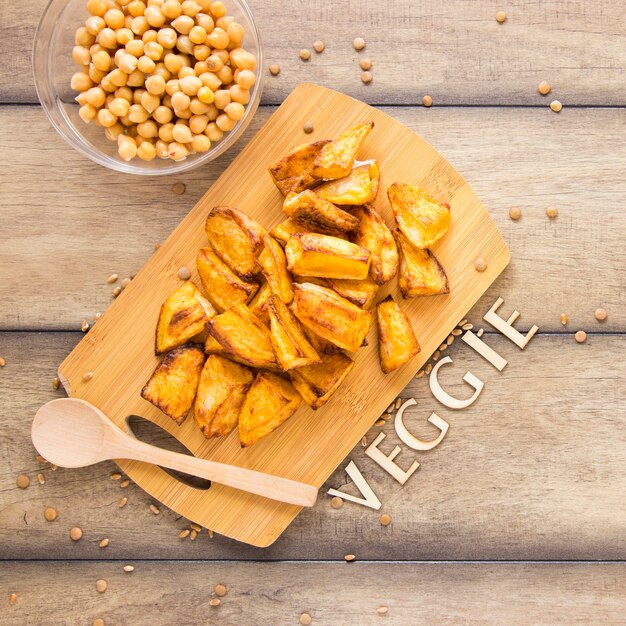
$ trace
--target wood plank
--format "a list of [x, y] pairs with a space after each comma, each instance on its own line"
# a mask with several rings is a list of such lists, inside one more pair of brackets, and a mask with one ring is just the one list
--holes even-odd
[[[475, 310], [480, 313], [501, 294], [522, 313], [520, 328], [537, 323], [543, 331], [574, 331], [581, 327], [595, 331], [625, 331], [626, 311], [620, 304], [624, 286], [620, 251], [626, 223], [626, 214], [621, 208], [626, 192], [626, 157], [621, 145], [623, 118], [618, 109], [568, 110], [559, 116], [530, 109], [458, 109], [388, 108], [384, 109], [428, 140], [460, 171], [490, 211], [509, 246], [512, 256], [511, 264]], [[2, 140], [3, 152], [10, 155], [0, 175], [0, 215], [4, 221], [0, 236], [0, 299], [11, 304], [0, 309], [0, 329], [77, 329], [83, 319], [91, 319], [110, 304], [112, 286], [105, 279], [115, 271], [121, 278], [138, 270], [152, 254], [154, 244], [167, 236], [273, 111], [263, 107], [237, 148], [217, 162], [178, 178], [140, 180], [101, 168], [70, 149], [49, 126], [39, 107], [0, 107], [0, 125], [16, 130]], [[508, 208], [520, 205], [524, 215], [517, 224], [508, 218]], [[592, 315], [598, 305], [608, 310], [608, 320], [600, 325]], [[561, 213], [555, 221], [548, 220], [544, 212], [547, 205], [556, 205]], [[180, 196], [172, 192], [173, 183], [184, 181], [188, 192]], [[570, 324], [565, 330], [558, 321], [561, 311], [570, 315]]]
[[[460, 379], [468, 369], [486, 383], [481, 396], [472, 407], [456, 412], [445, 409], [431, 396], [425, 377], [412, 382], [402, 396], [416, 398], [419, 407], [410, 410], [406, 425], [415, 435], [431, 439], [436, 431], [426, 421], [433, 410], [451, 425], [444, 441], [431, 452], [413, 454], [403, 445], [397, 463], [406, 469], [415, 457], [422, 465], [403, 488], [364, 454], [364, 448], [358, 445], [350, 455], [383, 503], [379, 512], [346, 502], [341, 509], [332, 509], [325, 489], [332, 487], [357, 494], [343, 470], [348, 460], [330, 477], [315, 508], [303, 512], [273, 547], [261, 551], [203, 531], [195, 542], [178, 539], [178, 533], [190, 525], [165, 509], [157, 517], [149, 510], [150, 498], [135, 485], [123, 489], [108, 477], [115, 467], [110, 462], [82, 470], [41, 469], [30, 442], [29, 423], [40, 404], [63, 394], [50, 386], [56, 367], [79, 339], [78, 333], [1, 333], [0, 352], [8, 364], [0, 370], [0, 422], [4, 427], [0, 446], [0, 557], [7, 559], [163, 558], [186, 559], [341, 559], [347, 553], [374, 560], [471, 559], [626, 559], [626, 537], [622, 529], [626, 513], [626, 435], [623, 428], [626, 364], [619, 357], [626, 348], [625, 336], [593, 335], [582, 345], [563, 335], [537, 335], [523, 352], [506, 339], [488, 336], [485, 341], [510, 361], [501, 374], [460, 341], [447, 350], [456, 363], [441, 372], [442, 385], [454, 396], [469, 397], [469, 389]], [[380, 448], [387, 454], [398, 441], [389, 422], [382, 429], [388, 436]], [[28, 473], [33, 483], [24, 492], [14, 487], [17, 474]], [[84, 529], [84, 538], [75, 545], [68, 537], [69, 528], [77, 525]], [[59, 511], [58, 521], [46, 523], [42, 511], [51, 505]], [[390, 514], [393, 522], [385, 528], [378, 523], [381, 512]], [[374, 425], [367, 437], [371, 443], [381, 429]], [[103, 537], [111, 539], [106, 551], [97, 547]], [[44, 472], [46, 485], [37, 484], [36, 472]], [[128, 505], [120, 510], [118, 500], [127, 495]], [[151, 440], [162, 445], [164, 437]]]
[[[133, 573], [124, 573], [121, 564], [108, 562], [56, 563], [51, 577], [49, 564], [37, 562], [0, 562], [0, 586], [6, 595], [17, 594], [17, 604], [3, 608], [3, 624], [46, 623], [92, 623], [98, 616], [108, 624], [162, 624], [165, 616], [175, 616], [180, 624], [298, 624], [301, 613], [309, 613], [313, 624], [380, 624], [382, 620], [398, 625], [463, 623], [468, 624], [622, 624], [626, 599], [626, 566], [622, 563], [349, 563], [217, 563], [209, 569], [204, 563], [152, 562], [136, 562]], [[209, 605], [215, 584], [226, 585], [227, 593], [216, 608]], [[104, 579], [108, 585], [105, 593], [96, 593], [95, 580]], [[382, 606], [388, 608], [384, 616], [376, 611]]]
[[[342, 90], [374, 104], [419, 104], [423, 95], [429, 93], [437, 104], [519, 104], [547, 106], [549, 99], [541, 97], [535, 89], [542, 79], [551, 82], [554, 96], [566, 104], [619, 105], [626, 103], [626, 86], [621, 78], [626, 45], [620, 25], [626, 20], [626, 6], [619, 0], [599, 0], [590, 4], [575, 0], [541, 3], [525, 0], [497, 5], [487, 2], [397, 0], [383, 5], [372, 0], [328, 4], [300, 3], [296, 12], [286, 0], [251, 0], [250, 4], [262, 34], [267, 63], [279, 63], [283, 69], [277, 78], [268, 77], [264, 98], [265, 103], [280, 103], [299, 82], [311, 81]], [[6, 62], [0, 76], [0, 92], [3, 102], [36, 102], [31, 66], [31, 44], [39, 18], [48, 0], [35, 0], [27, 3], [3, 2], [0, 8], [0, 51]], [[316, 39], [324, 39], [327, 51], [305, 63], [298, 58], [299, 49], [311, 46]], [[374, 81], [365, 87], [360, 80], [359, 57], [372, 58]], [[358, 55], [350, 45], [356, 36], [364, 36], [367, 48]], [[508, 20], [501, 26], [495, 20], [495, 11], [505, 7]], [[280, 29], [275, 28], [279, 17]]]

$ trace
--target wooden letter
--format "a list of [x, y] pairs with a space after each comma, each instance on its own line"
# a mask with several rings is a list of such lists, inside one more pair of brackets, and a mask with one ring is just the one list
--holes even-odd
[[400, 453], [401, 448], [397, 445], [388, 456], [383, 454], [377, 447], [383, 440], [386, 436], [384, 433], [380, 433], [374, 442], [368, 446], [365, 453], [373, 460], [392, 476], [403, 486], [408, 479], [419, 467], [419, 464], [416, 460], [405, 473], [393, 460]]
[[433, 441], [423, 441], [413, 436], [407, 429], [403, 421], [403, 415], [406, 408], [417, 404], [416, 399], [412, 398], [404, 403], [397, 412], [394, 425], [399, 438], [408, 446], [416, 450], [427, 451], [436, 447], [443, 439], [446, 434], [449, 427], [448, 423], [433, 412], [427, 420], [441, 430], [441, 434]]
[[338, 496], [346, 500], [369, 507], [375, 510], [380, 510], [381, 503], [353, 461], [351, 461], [345, 469], [346, 472], [360, 491], [364, 498], [359, 498], [334, 489], [329, 489], [327, 493], [332, 496]]
[[485, 315], [483, 319], [516, 344], [520, 349], [524, 349], [527, 344], [539, 329], [537, 325], [533, 325], [525, 336], [515, 329], [512, 325], [519, 316], [519, 312], [515, 310], [506, 321], [496, 313], [497, 309], [503, 304], [503, 300], [500, 296], [495, 303]]
[[502, 357], [495, 351], [485, 343], [471, 331], [468, 331], [462, 336], [462, 340], [475, 350], [479, 354], [493, 365], [497, 370], [502, 371], [508, 362], [507, 360]]
[[437, 400], [449, 408], [456, 409], [461, 409], [470, 406], [477, 398], [480, 394], [485, 384], [469, 371], [464, 375], [463, 380], [473, 387], [475, 391], [471, 397], [465, 400], [460, 400], [452, 396], [443, 390], [438, 380], [438, 370], [442, 365], [453, 362], [451, 357], [447, 356], [437, 363], [433, 369], [430, 376], [429, 381], [431, 391]]

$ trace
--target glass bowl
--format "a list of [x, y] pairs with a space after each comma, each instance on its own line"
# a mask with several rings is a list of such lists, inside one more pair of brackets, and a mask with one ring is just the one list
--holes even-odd
[[70, 86], [71, 77], [79, 69], [72, 59], [75, 30], [82, 26], [89, 15], [86, 8], [86, 0], [51, 0], [43, 14], [34, 40], [33, 67], [37, 94], [44, 110], [55, 129], [74, 148], [97, 163], [120, 172], [141, 175], [161, 175], [176, 174], [193, 169], [218, 157], [237, 141], [251, 121], [258, 107], [262, 90], [263, 78], [262, 68], [263, 64], [261, 38], [246, 0], [223, 0], [229, 12], [246, 29], [243, 47], [257, 56], [257, 80], [250, 93], [251, 97], [242, 119], [206, 152], [193, 154], [182, 161], [156, 158], [151, 161], [142, 161], [138, 157], [127, 163], [117, 154], [117, 143], [106, 139], [103, 128], [92, 123], [86, 124], [78, 115], [79, 106], [74, 99], [77, 94]]

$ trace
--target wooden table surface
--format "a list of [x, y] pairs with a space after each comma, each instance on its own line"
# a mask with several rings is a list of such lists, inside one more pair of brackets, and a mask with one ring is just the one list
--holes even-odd
[[[625, 122], [626, 4], [619, 0], [503, 1], [417, 0], [290, 3], [278, 0], [250, 2], [263, 34], [267, 63], [280, 63], [281, 75], [267, 78], [262, 107], [244, 137], [223, 159], [180, 177], [140, 179], [107, 171], [73, 151], [54, 132], [37, 102], [30, 69], [31, 41], [46, 0], [23, 3], [0, 0], [0, 143], [3, 165], [0, 177], [0, 356], [6, 360], [0, 379], [0, 624], [90, 624], [99, 616], [109, 624], [298, 624], [300, 613], [309, 612], [315, 624], [483, 624], [626, 623], [626, 441], [624, 392], [626, 336], [624, 244], [626, 232]], [[51, 388], [57, 366], [81, 338], [80, 325], [111, 304], [110, 273], [128, 276], [136, 272], [295, 85], [305, 80], [332, 87], [380, 107], [426, 138], [460, 171], [487, 206], [509, 245], [513, 262], [467, 317], [510, 363], [501, 374], [460, 341], [447, 350], [456, 362], [447, 379], [451, 393], [467, 394], [459, 377], [469, 369], [486, 382], [484, 391], [473, 407], [452, 413], [433, 400], [425, 377], [412, 382], [401, 397], [417, 399], [423, 434], [430, 434], [425, 418], [434, 410], [452, 426], [440, 447], [417, 456], [422, 466], [403, 488], [369, 459], [360, 445], [350, 454], [384, 504], [379, 512], [347, 502], [333, 510], [325, 489], [333, 487], [356, 493], [341, 466], [329, 480], [316, 507], [303, 512], [275, 545], [261, 551], [203, 531], [193, 541], [177, 537], [190, 524], [166, 509], [154, 515], [148, 494], [109, 478], [115, 467], [110, 462], [83, 470], [62, 470], [39, 464], [29, 438], [30, 421], [37, 407], [62, 393]], [[520, 330], [537, 323], [541, 330], [523, 352], [481, 320], [498, 295], [521, 312]], [[372, 58], [374, 81], [367, 87], [360, 82], [359, 56]], [[323, 39], [327, 50], [304, 64], [298, 50]], [[393, 421], [371, 428], [370, 441], [382, 430], [394, 445]], [[219, 607], [209, 606], [218, 582], [229, 588]], [[28, 490], [16, 489], [15, 478], [24, 472], [32, 479]], [[358, 55], [350, 44], [356, 35], [366, 38], [366, 50]], [[81, 542], [71, 542], [68, 531], [76, 525], [85, 531]], [[58, 519], [50, 524], [42, 516], [46, 506], [58, 509]], [[542, 79], [553, 85], [548, 98], [536, 93]], [[511, 206], [522, 208], [523, 218], [515, 223], [507, 215]], [[558, 115], [547, 107], [554, 97], [565, 105]], [[593, 318], [598, 306], [609, 312], [604, 323]], [[167, 446], [162, 436], [144, 431], [145, 438]], [[106, 593], [96, 592], [96, 579], [108, 580]], [[573, 339], [580, 328], [589, 334], [583, 345]], [[544, 215], [549, 205], [560, 210], [554, 221]], [[509, 19], [500, 26], [494, 17], [501, 8]], [[420, 106], [424, 94], [433, 96], [433, 108]], [[391, 515], [391, 525], [381, 526], [380, 513]], [[172, 190], [179, 181], [187, 186], [182, 196]], [[570, 317], [566, 327], [558, 319], [563, 311]]]

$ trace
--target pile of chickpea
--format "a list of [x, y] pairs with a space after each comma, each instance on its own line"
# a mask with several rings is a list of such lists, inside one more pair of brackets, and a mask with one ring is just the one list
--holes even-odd
[[127, 162], [136, 157], [148, 161], [158, 158], [181, 161], [191, 154], [205, 152], [243, 117], [255, 80], [256, 56], [242, 48], [245, 32], [243, 26], [235, 21], [221, 1], [200, 0], [88, 0], [87, 7], [90, 16], [76, 32], [72, 58], [82, 69], [71, 78], [71, 87], [80, 93], [77, 98], [81, 120], [102, 126], [107, 139], [117, 142], [120, 157]]

